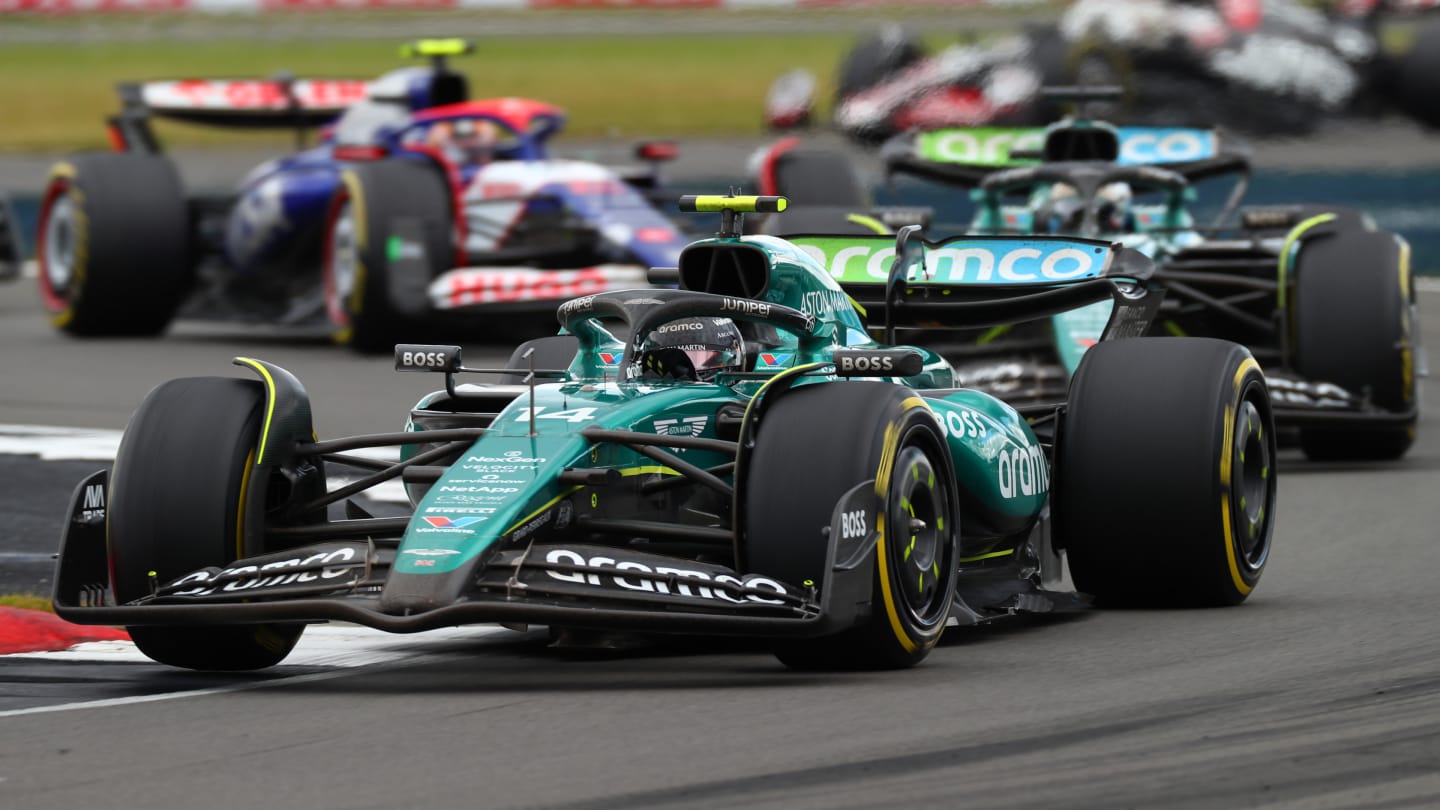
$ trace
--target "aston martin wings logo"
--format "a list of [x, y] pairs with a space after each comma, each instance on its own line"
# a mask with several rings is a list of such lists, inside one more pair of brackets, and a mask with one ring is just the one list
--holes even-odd
[[657, 419], [654, 423], [655, 432], [660, 435], [677, 436], [699, 436], [704, 430], [708, 422], [708, 416], [692, 416], [688, 417], [665, 419]]

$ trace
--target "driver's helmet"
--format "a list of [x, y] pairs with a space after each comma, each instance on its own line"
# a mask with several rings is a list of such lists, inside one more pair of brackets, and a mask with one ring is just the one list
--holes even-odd
[[721, 372], [744, 370], [745, 362], [744, 342], [738, 327], [729, 318], [697, 317], [668, 322], [656, 328], [637, 346], [636, 359], [641, 377], [699, 381], [711, 381]]
[[430, 145], [441, 148], [452, 162], [470, 165], [479, 165], [489, 162], [494, 156], [496, 145], [499, 139], [497, 126], [492, 122], [481, 119], [460, 118], [455, 120], [438, 122], [430, 128], [427, 138]]
[[1101, 187], [1096, 194], [1097, 202], [1097, 221], [1099, 229], [1106, 233], [1121, 233], [1134, 231], [1134, 219], [1132, 215], [1133, 190], [1127, 182], [1112, 182]]
[[1067, 183], [1057, 182], [1050, 189], [1047, 200], [1037, 212], [1035, 219], [1035, 227], [1038, 232], [1049, 234], [1073, 234], [1079, 231], [1083, 224], [1085, 212], [1085, 201], [1080, 198], [1077, 188]]

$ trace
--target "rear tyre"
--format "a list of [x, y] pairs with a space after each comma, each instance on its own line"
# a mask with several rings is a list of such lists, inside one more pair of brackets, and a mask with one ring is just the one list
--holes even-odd
[[792, 206], [785, 212], [766, 217], [763, 228], [765, 233], [778, 235], [807, 233], [860, 234], [890, 233], [887, 229], [869, 215], [872, 207], [868, 194], [848, 156], [837, 150], [818, 148], [789, 149], [776, 156], [767, 168], [769, 176], [761, 178], [760, 185], [771, 193], [787, 196]]
[[879, 527], [870, 612], [853, 628], [832, 636], [782, 642], [775, 653], [786, 666], [802, 669], [893, 669], [913, 666], [925, 658], [942, 634], [954, 599], [958, 565], [958, 503], [952, 465], [941, 428], [913, 392], [899, 386], [868, 382], [840, 382], [803, 387], [787, 393], [762, 417], [746, 476], [740, 565], [745, 571], [764, 574], [796, 586], [825, 587], [826, 563], [832, 515], [842, 495], [861, 483], [874, 481], [884, 504], [884, 522]]
[[[230, 378], [207, 377], [170, 380], [152, 391], [128, 424], [112, 471], [109, 495], [108, 545], [115, 597], [120, 604], [148, 595], [153, 588], [195, 570], [223, 565], [261, 550], [246, 547], [245, 517], [264, 512], [246, 509], [251, 499], [265, 497], [265, 482], [252, 480], [256, 448], [264, 412], [265, 395], [259, 382]], [[202, 626], [137, 626], [127, 628], [139, 649], [153, 660], [176, 667], [228, 671], [261, 669], [278, 663], [290, 652], [304, 628], [300, 623]]]
[[1244, 602], [1256, 585], [1267, 563], [1274, 523], [1276, 440], [1267, 388], [1259, 366], [1242, 346], [1224, 341], [1198, 338], [1135, 338], [1101, 343], [1087, 352], [1072, 381], [1067, 411], [1060, 431], [1054, 494], [1054, 532], [1066, 553], [1076, 588], [1111, 606], [1224, 606]]
[[[1411, 322], [1409, 250], [1390, 232], [1347, 229], [1301, 241], [1294, 263], [1293, 335], [1296, 371], [1311, 381], [1333, 383], [1355, 393], [1368, 393], [1371, 403], [1388, 411], [1404, 413], [1415, 409], [1414, 343], [1416, 326]], [[1393, 460], [1405, 455], [1416, 437], [1416, 418], [1379, 427], [1364, 425], [1301, 427], [1300, 444], [1307, 457], [1318, 460]]]
[[77, 156], [53, 167], [42, 199], [37, 244], [40, 295], [54, 327], [76, 336], [148, 336], [164, 332], [190, 287], [189, 214], [184, 192], [173, 164], [164, 157], [132, 154], [94, 154]]
[[878, 32], [862, 39], [846, 54], [840, 66], [837, 84], [837, 105], [846, 99], [879, 83], [925, 57], [925, 48], [918, 38], [898, 25], [889, 25]]
[[1414, 41], [1409, 50], [1394, 62], [1394, 98], [1400, 108], [1418, 121], [1432, 128], [1440, 128], [1440, 17], [1430, 14], [1419, 18], [1414, 24]]
[[428, 284], [436, 275], [454, 266], [454, 223], [448, 182], [437, 169], [420, 161], [395, 159], [377, 162], [350, 164], [343, 169], [339, 188], [331, 202], [324, 240], [323, 279], [326, 306], [334, 341], [365, 353], [390, 352], [401, 333], [428, 310]]

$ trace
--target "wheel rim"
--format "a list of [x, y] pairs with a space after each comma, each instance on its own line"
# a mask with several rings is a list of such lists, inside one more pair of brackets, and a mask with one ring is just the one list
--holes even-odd
[[936, 472], [923, 448], [911, 445], [903, 447], [896, 458], [887, 504], [887, 520], [894, 543], [887, 544], [886, 552], [892, 560], [891, 571], [901, 596], [901, 605], [917, 625], [930, 628], [947, 614], [949, 597], [947, 583], [955, 564], [945, 539], [954, 526], [949, 510], [950, 499], [946, 479]]
[[1235, 417], [1235, 442], [1231, 461], [1232, 477], [1230, 493], [1232, 510], [1236, 523], [1235, 542], [1239, 562], [1252, 573], [1263, 568], [1268, 553], [1275, 481], [1273, 474], [1274, 452], [1273, 437], [1265, 434], [1263, 417], [1254, 400], [1248, 396], [1242, 400]]
[[332, 322], [343, 326], [349, 323], [349, 303], [355, 291], [359, 258], [352, 203], [346, 198], [338, 207], [329, 232], [326, 245], [326, 289], [327, 309]]
[[68, 194], [61, 191], [54, 199], [47, 213], [44, 234], [44, 257], [42, 271], [50, 290], [58, 296], [64, 296], [74, 277], [76, 240], [75, 217], [75, 207]]

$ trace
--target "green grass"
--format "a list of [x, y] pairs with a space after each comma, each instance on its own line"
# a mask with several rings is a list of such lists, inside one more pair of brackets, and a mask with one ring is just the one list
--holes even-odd
[[52, 600], [48, 597], [31, 594], [0, 595], [0, 607], [8, 607], [53, 612]]
[[[762, 130], [763, 99], [772, 80], [786, 70], [805, 66], [821, 77], [821, 103], [831, 95], [830, 84], [839, 59], [855, 38], [851, 33], [808, 35], [725, 36], [511, 37], [484, 42], [481, 52], [454, 62], [471, 77], [472, 96], [507, 95], [533, 97], [555, 103], [568, 111], [571, 137], [618, 136], [633, 137], [755, 134]], [[102, 119], [118, 107], [113, 87], [117, 81], [169, 78], [224, 77], [266, 77], [282, 67], [298, 75], [370, 78], [401, 64], [393, 42], [334, 40], [300, 46], [293, 42], [113, 42], [75, 45], [11, 44], [0, 48], [0, 108], [6, 111], [6, 124], [0, 128], [0, 150], [62, 150], [104, 146]], [[283, 135], [240, 135], [171, 124], [159, 131], [169, 145], [206, 145], [269, 137], [287, 143]]]
[[[517, 13], [413, 10], [241, 15], [11, 15], [0, 29], [0, 109], [6, 110], [0, 150], [68, 150], [105, 146], [102, 120], [118, 108], [113, 85], [123, 80], [269, 76], [282, 69], [303, 77], [371, 78], [402, 64], [397, 45], [423, 35], [469, 37], [478, 51], [453, 63], [471, 77], [472, 94], [526, 96], [550, 102], [568, 110], [570, 137], [732, 136], [761, 133], [764, 96], [775, 77], [794, 68], [809, 68], [820, 80], [820, 113], [827, 113], [838, 62], [862, 32], [876, 31], [886, 21], [900, 21], [938, 47], [969, 37], [1016, 29], [1024, 20], [1055, 15], [1059, 5], [1052, 3], [944, 8], [925, 3], [810, 10], [560, 10]], [[290, 135], [228, 132], [163, 123], [158, 132], [168, 145], [222, 145], [243, 138], [256, 145], [291, 143]]]

